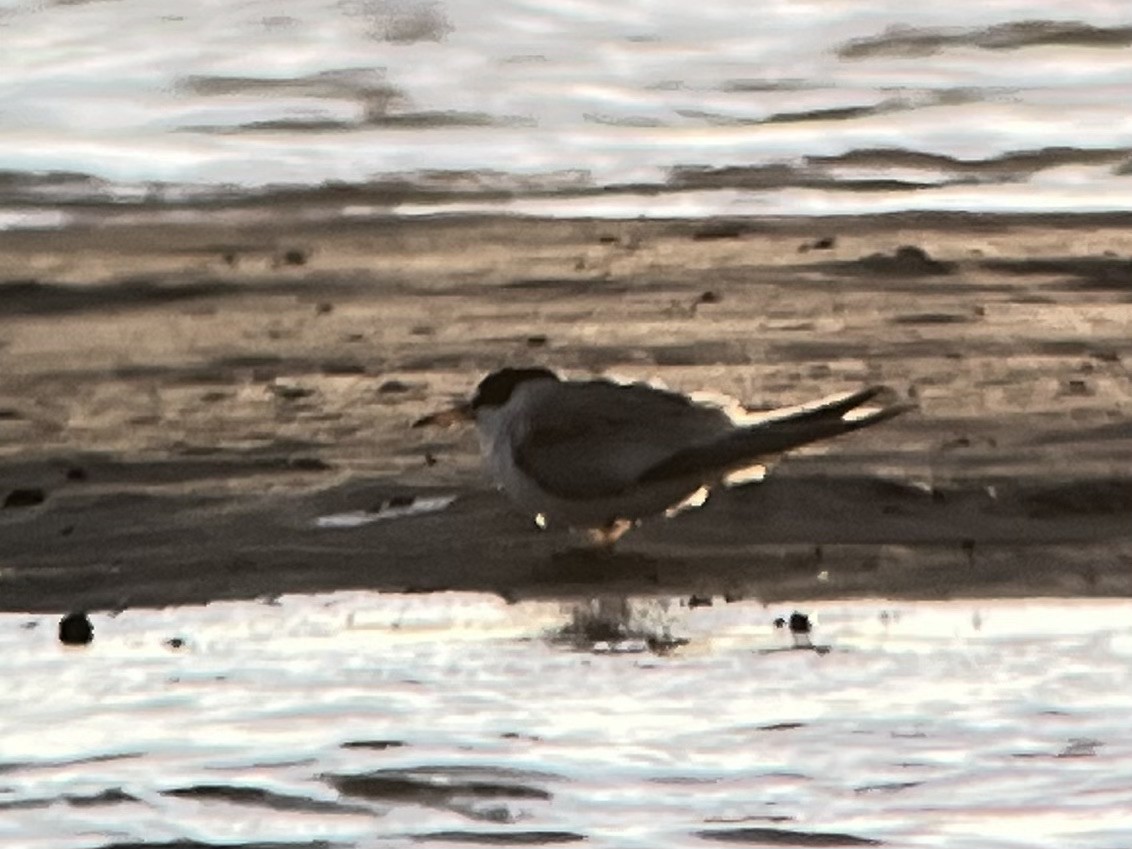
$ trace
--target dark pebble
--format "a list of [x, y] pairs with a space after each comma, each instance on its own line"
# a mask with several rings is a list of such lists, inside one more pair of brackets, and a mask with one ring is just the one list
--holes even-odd
[[291, 249], [284, 253], [282, 259], [284, 264], [294, 266], [301, 266], [306, 264], [308, 257], [307, 252], [299, 249]]
[[548, 337], [544, 335], [538, 334], [527, 337], [526, 341], [527, 347], [543, 347], [547, 345]]
[[789, 619], [789, 628], [792, 634], [808, 634], [811, 630], [811, 624], [808, 616], [799, 612], [793, 612]]
[[713, 605], [713, 599], [709, 596], [701, 596], [693, 595], [689, 597], [688, 604], [688, 608], [709, 607]]
[[308, 397], [314, 394], [315, 390], [306, 387], [282, 385], [271, 385], [268, 390], [277, 397], [284, 400], [297, 400]]
[[327, 302], [321, 302], [316, 305], [315, 310], [316, 314], [323, 315], [331, 313], [334, 309], [334, 305]]
[[87, 645], [93, 641], [93, 627], [87, 615], [82, 612], [75, 612], [67, 615], [60, 621], [58, 633], [60, 642], [66, 645]]
[[1093, 394], [1087, 381], [1080, 379], [1071, 379], [1064, 384], [1062, 392], [1067, 395], [1071, 395], [1084, 396]]
[[697, 304], [716, 304], [721, 302], [722, 298], [714, 291], [709, 290], [702, 293], [696, 301]]
[[389, 509], [409, 507], [415, 503], [416, 499], [413, 495], [396, 495], [381, 503], [376, 512], [380, 512]]
[[78, 467], [72, 467], [66, 470], [65, 476], [68, 481], [82, 482], [88, 480], [88, 474], [85, 469]]
[[164, 645], [172, 649], [180, 649], [185, 645], [185, 641], [181, 638], [174, 637], [169, 639], [164, 642]]
[[4, 500], [2, 505], [4, 509], [29, 507], [43, 503], [46, 497], [44, 491], [38, 488], [19, 488], [10, 491]]
[[402, 381], [396, 380], [388, 380], [381, 384], [377, 389], [378, 393], [385, 394], [394, 394], [408, 392], [411, 388]]

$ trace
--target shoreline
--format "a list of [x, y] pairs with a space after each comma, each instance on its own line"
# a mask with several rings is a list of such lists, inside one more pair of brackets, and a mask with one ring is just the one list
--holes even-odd
[[[151, 223], [0, 234], [0, 501], [17, 489], [41, 489], [43, 503], [0, 510], [0, 609], [25, 611], [150, 606], [345, 588], [409, 591], [480, 589], [510, 597], [573, 597], [596, 593], [731, 593], [768, 599], [873, 595], [920, 598], [1002, 595], [1132, 595], [1132, 480], [1122, 466], [1132, 448], [1132, 295], [1132, 215], [978, 215], [951, 213], [781, 219], [581, 220], [470, 216], [304, 222], [302, 204], [279, 210], [275, 222]], [[562, 541], [536, 533], [485, 482], [470, 432], [412, 432], [409, 422], [468, 392], [481, 374], [509, 360], [547, 365], [575, 376], [608, 373], [663, 382], [682, 391], [717, 389], [760, 409], [790, 405], [879, 381], [919, 404], [920, 411], [783, 461], [765, 484], [725, 493], [701, 511], [632, 532], [614, 564], [558, 553]], [[335, 532], [311, 528], [318, 514], [369, 509], [389, 496], [458, 495], [451, 510]], [[756, 518], [781, 508], [771, 527]]]

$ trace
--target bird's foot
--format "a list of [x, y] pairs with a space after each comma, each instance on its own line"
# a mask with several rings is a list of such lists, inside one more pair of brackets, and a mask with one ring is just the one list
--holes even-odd
[[602, 526], [595, 528], [589, 528], [584, 531], [589, 542], [596, 548], [610, 551], [616, 542], [636, 524], [630, 520], [624, 519], [615, 519]]

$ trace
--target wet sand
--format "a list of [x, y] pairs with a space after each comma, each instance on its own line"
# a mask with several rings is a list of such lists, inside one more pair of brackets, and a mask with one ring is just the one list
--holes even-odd
[[[372, 219], [313, 224], [301, 209], [219, 210], [208, 225], [125, 217], [68, 231], [0, 233], [0, 577], [0, 609], [43, 611], [151, 606], [351, 588], [397, 591], [488, 590], [512, 599], [624, 592], [778, 598], [1128, 595], [1132, 590], [1132, 377], [1132, 216], [1011, 216], [913, 215], [842, 219], [736, 219], [709, 221], [558, 221], [499, 218]], [[410, 422], [469, 391], [483, 373], [509, 361], [546, 364], [575, 376], [602, 374], [661, 381], [679, 390], [716, 389], [768, 410], [881, 381], [921, 407], [899, 419], [786, 459], [765, 483], [723, 493], [700, 510], [633, 531], [613, 556], [578, 555], [564, 535], [539, 532], [483, 479], [472, 432], [411, 429]], [[317, 517], [440, 493], [458, 496], [449, 510], [342, 529], [316, 528]]]

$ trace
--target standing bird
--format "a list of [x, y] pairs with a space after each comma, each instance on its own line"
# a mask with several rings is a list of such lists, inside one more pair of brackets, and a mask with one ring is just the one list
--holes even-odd
[[605, 380], [564, 380], [546, 368], [503, 368], [482, 379], [470, 403], [419, 419], [413, 427], [470, 420], [475, 422], [484, 459], [494, 481], [525, 514], [534, 515], [541, 526], [558, 525], [587, 532], [593, 541], [610, 545], [639, 520], [671, 510], [702, 489], [712, 487], [732, 473], [793, 448], [885, 421], [911, 408], [903, 403], [862, 412], [858, 408], [887, 390], [879, 385], [748, 425], [740, 424], [722, 408], [693, 402], [689, 397], [640, 383], [620, 384]]

